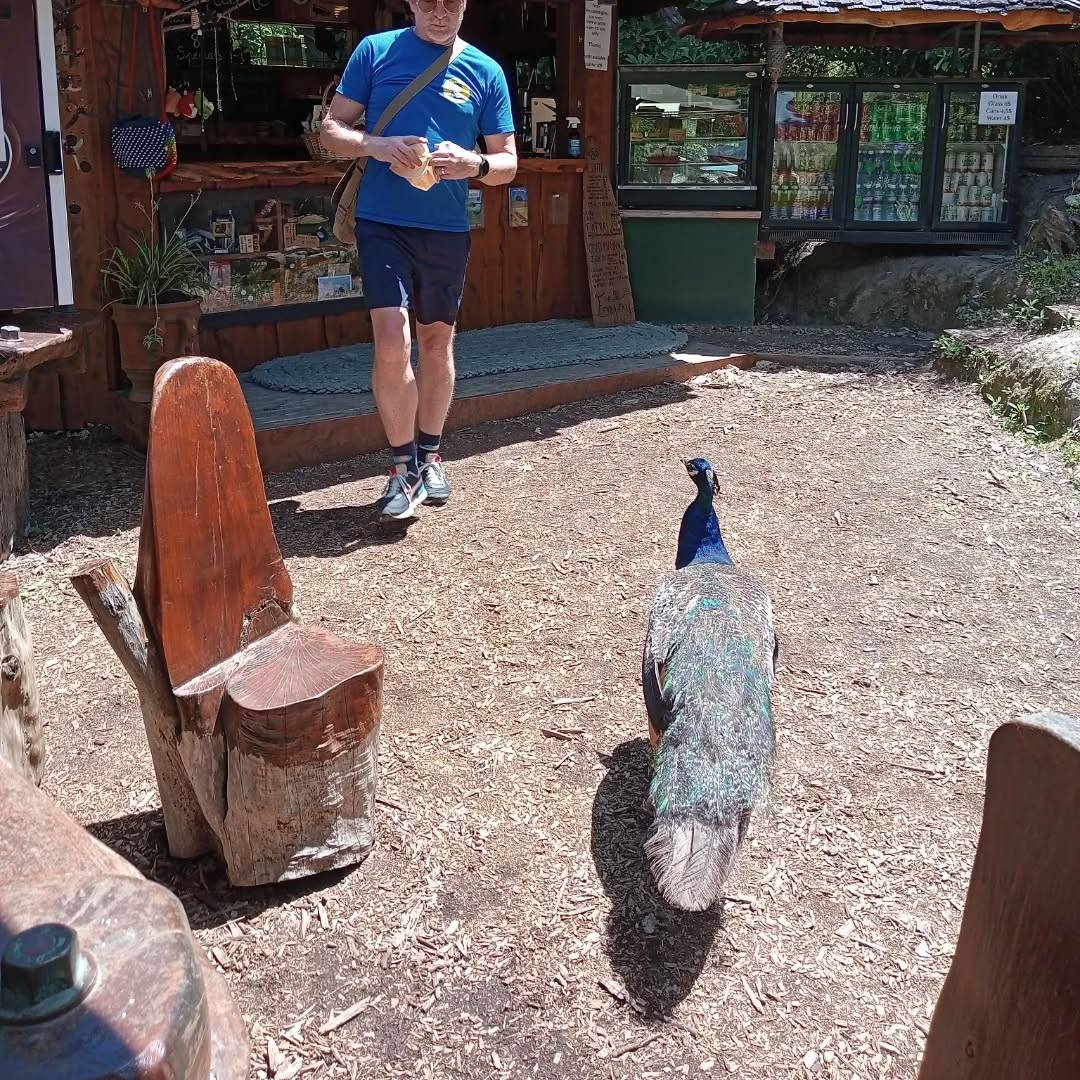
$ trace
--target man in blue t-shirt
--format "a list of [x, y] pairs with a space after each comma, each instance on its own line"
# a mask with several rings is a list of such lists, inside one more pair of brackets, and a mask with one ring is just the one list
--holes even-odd
[[[322, 143], [340, 156], [369, 159], [358, 195], [356, 233], [364, 289], [372, 320], [375, 356], [372, 390], [395, 461], [379, 509], [383, 519], [412, 519], [421, 503], [444, 505], [451, 494], [438, 450], [454, 387], [453, 331], [462, 297], [470, 244], [466, 204], [469, 177], [489, 186], [509, 184], [518, 169], [513, 120], [506, 78], [498, 65], [480, 50], [457, 39], [467, 0], [409, 0], [416, 26], [366, 37], [351, 56], [321, 130]], [[451, 62], [396, 113], [380, 137], [370, 135], [390, 101], [450, 47]], [[415, 314], [419, 352], [419, 384], [411, 371], [409, 309]], [[407, 178], [421, 176], [426, 165], [432, 170], [416, 185]], [[355, 131], [355, 123], [364, 116], [366, 132]], [[482, 136], [486, 154], [476, 152]]]

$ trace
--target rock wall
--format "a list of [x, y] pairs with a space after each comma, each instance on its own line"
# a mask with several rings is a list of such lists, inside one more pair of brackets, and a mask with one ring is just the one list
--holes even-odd
[[956, 325], [958, 309], [977, 293], [985, 294], [993, 304], [1006, 302], [1014, 285], [1009, 255], [998, 252], [958, 253], [946, 251], [871, 248], [855, 245], [826, 244], [819, 247], [784, 278], [772, 302], [760, 295], [758, 313], [777, 321], [804, 324], [843, 324], [881, 328], [917, 328], [936, 332]]

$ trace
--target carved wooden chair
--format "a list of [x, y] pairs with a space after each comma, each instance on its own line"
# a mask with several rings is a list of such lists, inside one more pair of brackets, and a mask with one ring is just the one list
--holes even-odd
[[97, 560], [74, 571], [72, 580], [138, 688], [162, 803], [171, 854], [181, 858], [218, 851], [233, 885], [260, 885], [360, 862], [372, 846], [383, 662], [382, 649], [353, 643], [293, 618], [291, 584], [271, 524], [250, 416], [234, 372], [224, 364], [207, 358], [184, 358], [165, 365], [156, 376], [151, 412], [143, 516], [134, 595], [111, 560]]
[[933, 1017], [919, 1080], [1072, 1080], [1080, 1076], [1080, 722], [1058, 714], [1044, 713], [1002, 725], [991, 738], [984, 816], [956, 952]]

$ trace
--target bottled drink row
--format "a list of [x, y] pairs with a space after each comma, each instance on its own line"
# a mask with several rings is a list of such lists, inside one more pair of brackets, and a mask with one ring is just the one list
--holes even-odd
[[917, 220], [921, 198], [923, 173], [923, 149], [898, 148], [887, 151], [860, 150], [854, 205], [856, 220], [875, 222], [908, 222]]
[[922, 144], [926, 136], [928, 113], [928, 100], [923, 97], [898, 100], [867, 95], [863, 107], [860, 125], [860, 139], [861, 143]]
[[784, 97], [779, 98], [774, 136], [777, 141], [792, 142], [835, 142], [839, 139], [841, 106], [838, 95], [823, 96], [815, 93], [794, 93], [784, 106], [780, 104]]
[[954, 143], [994, 142], [1008, 143], [1010, 128], [1003, 125], [984, 125], [978, 123], [978, 104], [976, 100], [968, 101], [954, 99], [951, 104], [948, 117], [947, 136], [948, 141]]
[[805, 185], [789, 180], [782, 180], [779, 185], [773, 187], [771, 195], [771, 216], [774, 220], [829, 221], [833, 218], [834, 188], [821, 185]]

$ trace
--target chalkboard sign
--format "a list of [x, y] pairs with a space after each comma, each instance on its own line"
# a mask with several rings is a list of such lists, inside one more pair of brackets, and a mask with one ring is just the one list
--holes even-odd
[[595, 140], [589, 138], [587, 142], [583, 200], [583, 225], [593, 322], [595, 326], [631, 325], [637, 320], [631, 290], [621, 219], [608, 177]]

